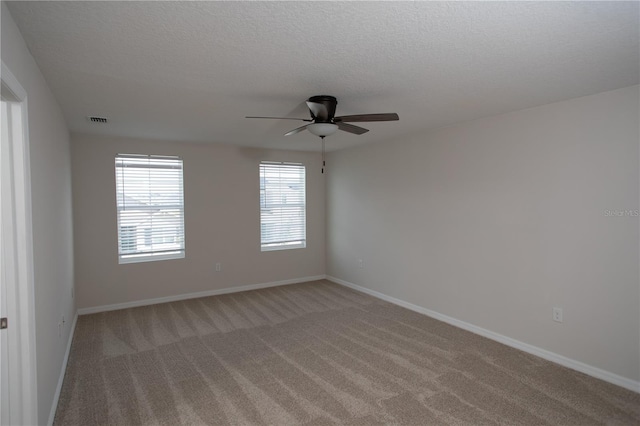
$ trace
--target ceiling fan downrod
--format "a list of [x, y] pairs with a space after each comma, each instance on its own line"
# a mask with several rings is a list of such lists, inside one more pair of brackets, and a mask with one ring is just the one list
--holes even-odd
[[325, 164], [325, 136], [320, 136], [322, 141], [322, 174], [324, 174]]

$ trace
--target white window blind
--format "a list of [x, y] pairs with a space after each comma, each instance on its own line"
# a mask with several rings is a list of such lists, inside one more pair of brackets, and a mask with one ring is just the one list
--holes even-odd
[[296, 248], [302, 248], [306, 246], [306, 241], [305, 172], [305, 166], [301, 164], [261, 162], [260, 167], [260, 200], [261, 234], [261, 247], [262, 251]]
[[127, 263], [156, 260], [183, 258], [185, 249], [184, 234], [183, 169], [183, 161], [178, 157], [144, 155], [118, 154], [115, 159], [119, 263]]

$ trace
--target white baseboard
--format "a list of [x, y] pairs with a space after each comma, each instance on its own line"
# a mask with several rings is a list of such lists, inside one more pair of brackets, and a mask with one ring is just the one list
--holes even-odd
[[271, 287], [300, 283], [325, 279], [326, 275], [318, 275], [265, 283], [254, 284], [228, 288], [211, 290], [157, 298], [140, 300], [136, 301], [78, 309], [78, 315], [90, 314], [109, 311], [156, 304], [218, 295], [259, 289]]
[[67, 365], [71, 347], [75, 331], [76, 323], [77, 323], [78, 313], [76, 313], [73, 320], [70, 332], [66, 350], [64, 357], [58, 382], [54, 396], [49, 418], [47, 424], [47, 425], [52, 426], [54, 420], [57, 408], [62, 387]]
[[397, 305], [425, 315], [509, 346], [558, 364], [575, 370], [610, 383], [614, 384], [632, 391], [640, 393], [640, 381], [636, 381], [587, 364], [511, 338], [477, 326], [431, 310], [346, 281], [328, 275], [325, 279]]

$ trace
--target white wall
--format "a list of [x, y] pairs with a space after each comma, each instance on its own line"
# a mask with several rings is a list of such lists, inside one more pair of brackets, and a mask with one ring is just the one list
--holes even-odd
[[[425, 134], [332, 153], [328, 158], [327, 193], [327, 274], [637, 381], [640, 377], [639, 221], [636, 215], [607, 216], [606, 211], [639, 210], [639, 90], [636, 86], [474, 121]], [[564, 322], [560, 324], [552, 321], [552, 306], [564, 308]], [[357, 268], [358, 258], [364, 259], [364, 269]]]
[[[224, 145], [109, 138], [73, 134], [72, 143], [76, 277], [78, 308], [86, 308], [190, 293], [323, 275], [325, 271], [324, 178], [320, 171], [321, 159], [319, 153], [250, 149]], [[118, 265], [114, 158], [117, 153], [176, 155], [183, 157], [184, 171], [185, 224], [186, 257], [182, 259]], [[260, 252], [259, 185], [259, 164], [260, 160], [300, 162], [306, 165], [307, 175], [307, 247], [303, 249]], [[222, 263], [222, 271], [216, 273], [214, 265]]]
[[[3, 63], [8, 67], [27, 92], [32, 194], [35, 296], [38, 406], [38, 423], [43, 424], [48, 421], [61, 369], [75, 309], [72, 297], [73, 280], [72, 211], [69, 136], [61, 110], [29, 51], [6, 6], [3, 1], [1, 13], [1, 55]], [[58, 330], [58, 323], [64, 314], [66, 323], [60, 337]]]

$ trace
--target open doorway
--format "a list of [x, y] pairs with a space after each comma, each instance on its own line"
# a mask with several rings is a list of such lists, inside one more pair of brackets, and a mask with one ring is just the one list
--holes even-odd
[[33, 255], [30, 180], [26, 92], [3, 62], [1, 75], [1, 122], [0, 179], [1, 201], [0, 205], [1, 221], [0, 231], [1, 251], [0, 274], [0, 316], [1, 320], [0, 337], [0, 421], [1, 425], [26, 424], [37, 424], [37, 414], [34, 292], [33, 275]]

